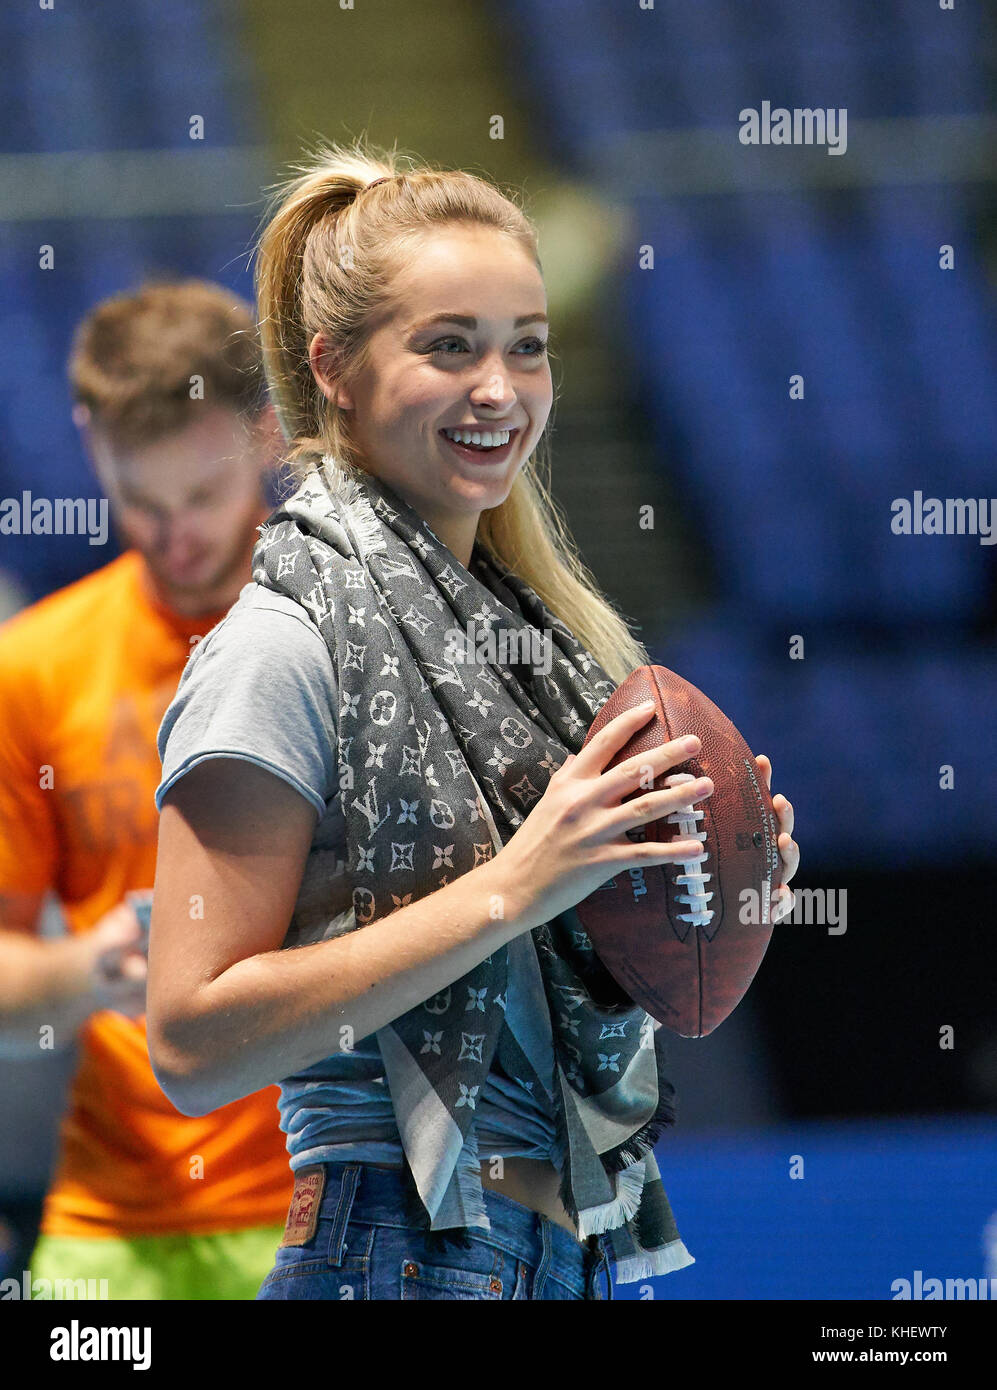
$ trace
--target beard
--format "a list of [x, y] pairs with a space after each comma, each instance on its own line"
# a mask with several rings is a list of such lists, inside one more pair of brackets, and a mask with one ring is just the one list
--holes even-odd
[[[257, 528], [266, 518], [268, 510], [262, 501], [246, 512], [242, 525], [225, 548], [212, 547], [210, 561], [206, 558], [198, 562], [197, 577], [174, 576], [155, 554], [142, 553], [146, 566], [156, 585], [167, 599], [171, 594], [183, 599], [185, 609], [202, 594], [204, 599], [203, 612], [219, 606], [221, 592], [230, 589], [241, 578], [243, 585], [251, 580], [251, 558], [253, 546], [258, 538]], [[130, 547], [134, 544], [128, 536], [118, 532], [123, 547]]]

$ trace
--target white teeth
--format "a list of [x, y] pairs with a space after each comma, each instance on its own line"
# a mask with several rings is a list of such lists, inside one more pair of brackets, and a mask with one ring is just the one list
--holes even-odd
[[508, 443], [511, 436], [511, 430], [492, 432], [473, 432], [458, 430], [446, 429], [442, 431], [450, 438], [460, 443], [478, 445], [485, 447], [500, 447]]

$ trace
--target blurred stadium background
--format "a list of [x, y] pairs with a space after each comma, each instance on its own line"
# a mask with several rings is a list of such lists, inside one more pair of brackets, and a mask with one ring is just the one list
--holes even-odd
[[[895, 497], [986, 498], [996, 492], [995, 115], [987, 93], [994, 31], [975, 5], [819, 0], [658, 0], [651, 9], [604, 0], [378, 1], [351, 11], [317, 0], [60, 0], [54, 9], [7, 7], [0, 18], [6, 114], [0, 135], [0, 495], [100, 496], [72, 426], [64, 368], [74, 324], [97, 300], [154, 274], [202, 275], [252, 297], [249, 252], [265, 190], [313, 138], [360, 135], [521, 187], [540, 227], [561, 390], [554, 425], [554, 486], [590, 566], [660, 660], [701, 686], [775, 764], [775, 786], [794, 801], [804, 864], [794, 886], [847, 893], [847, 932], [794, 923], [779, 928], [748, 999], [713, 1037], [672, 1046], [681, 1124], [658, 1148], [659, 1162], [695, 1267], [654, 1284], [658, 1298], [886, 1298], [895, 1277], [997, 1277], [997, 1184], [997, 959], [993, 852], [997, 837], [997, 576], [994, 548], [971, 536], [894, 536], [889, 526]], [[27, 1231], [44, 1187], [70, 1057], [41, 1064], [0, 1062], [0, 1214]], [[2, 537], [3, 612], [58, 589], [119, 553], [77, 537]], [[739, 111], [762, 104], [848, 109], [848, 154], [815, 147], [747, 148], [737, 141]], [[40, 246], [55, 247], [54, 270], [38, 270]], [[788, 398], [792, 374], [805, 377], [805, 399]], [[954, 247], [955, 269], [939, 270], [940, 246]], [[789, 1179], [792, 1155], [804, 1157], [805, 1179]], [[955, 1028], [955, 1048], [939, 1048], [941, 1026]], [[938, 786], [943, 764], [954, 768], [954, 790]], [[792, 637], [804, 638], [805, 659], [789, 659]]]

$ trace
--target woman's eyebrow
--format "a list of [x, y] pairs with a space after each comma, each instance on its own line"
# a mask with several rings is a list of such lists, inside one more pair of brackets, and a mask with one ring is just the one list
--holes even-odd
[[[455, 323], [473, 329], [477, 329], [478, 321], [474, 316], [455, 313], [438, 313], [410, 327], [409, 331], [417, 332], [439, 323]], [[532, 322], [549, 323], [548, 315], [538, 312], [526, 314], [518, 317], [514, 320], [514, 329]]]

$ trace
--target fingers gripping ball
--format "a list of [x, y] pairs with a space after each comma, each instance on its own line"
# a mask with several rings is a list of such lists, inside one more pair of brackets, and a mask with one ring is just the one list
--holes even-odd
[[[765, 954], [772, 932], [773, 891], [779, 884], [781, 862], [777, 844], [779, 827], [766, 781], [742, 736], [728, 718], [696, 687], [660, 665], [635, 669], [601, 708], [587, 734], [586, 744], [612, 719], [647, 700], [655, 700], [655, 713], [609, 763], [613, 768], [682, 735], [696, 734], [702, 742], [699, 754], [655, 780], [654, 789], [677, 785], [675, 778], [711, 778], [714, 794], [696, 808], [691, 804], [666, 817], [626, 832], [631, 841], [700, 838], [706, 858], [682, 864], [643, 865], [619, 873], [577, 905], [577, 913], [602, 963], [632, 999], [665, 1026], [683, 1037], [702, 1037], [713, 1031], [742, 1000]], [[646, 788], [638, 787], [622, 803], [645, 794]]]

